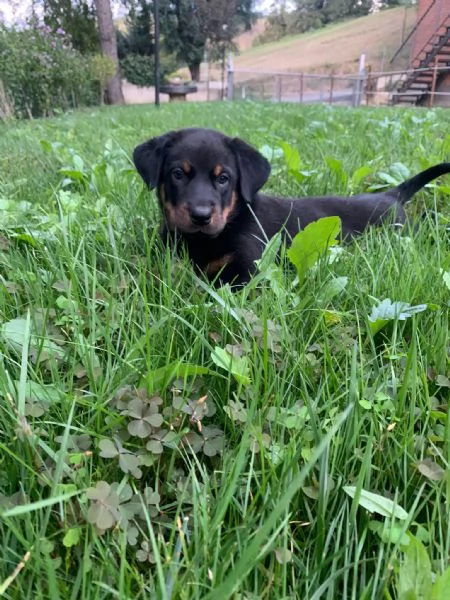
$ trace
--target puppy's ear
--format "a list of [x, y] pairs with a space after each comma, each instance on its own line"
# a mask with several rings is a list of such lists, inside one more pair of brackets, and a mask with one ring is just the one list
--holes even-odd
[[230, 146], [236, 158], [239, 171], [239, 185], [241, 195], [247, 203], [251, 202], [255, 194], [260, 190], [267, 180], [270, 174], [271, 168], [269, 163], [264, 156], [251, 146], [238, 138], [234, 138], [230, 140]]
[[164, 160], [169, 144], [175, 137], [177, 133], [175, 130], [151, 139], [136, 147], [133, 152], [133, 161], [138, 172], [149, 188], [152, 189], [157, 186], [160, 180], [161, 172]]

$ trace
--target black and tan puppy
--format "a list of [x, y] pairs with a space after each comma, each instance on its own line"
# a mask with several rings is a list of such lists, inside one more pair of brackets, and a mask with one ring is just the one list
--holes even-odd
[[258, 193], [270, 175], [270, 164], [257, 150], [238, 138], [231, 138], [213, 129], [191, 128], [169, 132], [137, 146], [133, 155], [135, 166], [149, 188], [156, 188], [164, 218], [162, 234], [164, 240], [180, 239], [185, 246], [194, 265], [211, 279], [224, 283], [242, 284], [248, 281], [255, 269], [254, 261], [260, 258], [266, 241], [283, 229], [291, 237], [311, 222], [326, 216], [340, 216], [342, 223], [342, 233], [345, 238], [359, 234], [369, 225], [378, 225], [387, 220], [397, 223], [405, 223], [404, 204], [422, 187], [442, 174], [450, 172], [450, 163], [442, 163], [426, 170], [396, 187], [382, 193], [364, 194], [348, 197], [311, 197], [296, 199], [272, 197]]

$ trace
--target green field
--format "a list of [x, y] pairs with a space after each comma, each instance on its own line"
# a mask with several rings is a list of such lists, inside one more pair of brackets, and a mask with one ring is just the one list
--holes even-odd
[[266, 254], [258, 275], [243, 291], [216, 290], [195, 274], [186, 260], [176, 259], [158, 243], [156, 202], [133, 169], [130, 156], [135, 145], [168, 129], [196, 125], [214, 127], [246, 139], [269, 156], [274, 170], [265, 189], [284, 195], [362, 192], [395, 183], [435, 163], [450, 159], [450, 110], [363, 109], [218, 103], [94, 109], [50, 119], [0, 125], [0, 596], [12, 600], [142, 600], [447, 599], [450, 581], [450, 430], [447, 413], [450, 393], [450, 204], [450, 176], [429, 185], [409, 207], [419, 226], [413, 231], [371, 230], [354, 244], [324, 255], [301, 278]]

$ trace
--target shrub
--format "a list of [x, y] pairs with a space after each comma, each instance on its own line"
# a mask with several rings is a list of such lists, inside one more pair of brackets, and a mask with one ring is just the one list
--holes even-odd
[[93, 80], [97, 82], [98, 86], [100, 104], [102, 104], [108, 80], [116, 73], [116, 65], [112, 59], [102, 54], [94, 54], [91, 55], [89, 64], [90, 70]]
[[34, 117], [47, 116], [58, 110], [65, 110], [78, 106], [95, 103], [99, 99], [94, 82], [99, 80], [91, 70], [89, 59], [74, 50], [64, 31], [60, 28], [53, 32], [49, 27], [34, 20], [27, 23], [26, 28], [22, 29], [0, 25], [0, 79], [13, 106], [15, 117]]
[[[136, 54], [130, 53], [120, 60], [120, 65], [124, 78], [132, 84], [140, 86], [147, 86], [154, 85], [155, 80], [154, 75], [155, 66], [154, 61], [154, 56]], [[162, 55], [160, 62], [160, 70], [161, 80], [174, 71], [179, 67], [179, 62], [171, 55]]]

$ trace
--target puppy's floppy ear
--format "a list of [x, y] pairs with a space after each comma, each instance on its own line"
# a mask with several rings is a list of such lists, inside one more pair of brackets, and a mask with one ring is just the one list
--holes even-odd
[[254, 148], [245, 142], [238, 138], [232, 138], [229, 143], [231, 149], [235, 155], [239, 172], [239, 185], [241, 195], [247, 203], [251, 202], [255, 194], [260, 190], [267, 180], [270, 174], [271, 168], [267, 159]]
[[158, 185], [164, 160], [169, 143], [174, 139], [177, 133], [175, 130], [151, 139], [136, 147], [133, 152], [133, 161], [138, 172], [149, 188], [152, 189]]

